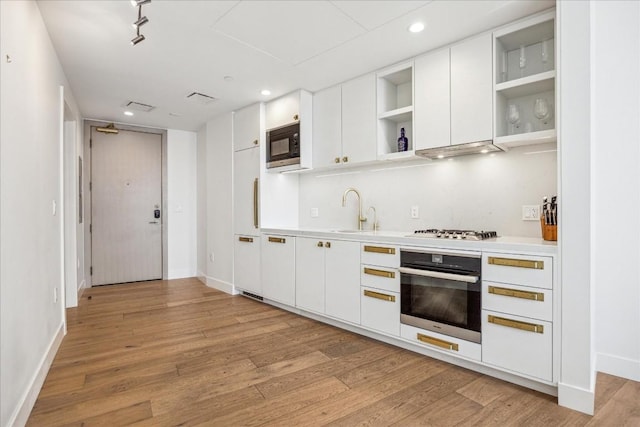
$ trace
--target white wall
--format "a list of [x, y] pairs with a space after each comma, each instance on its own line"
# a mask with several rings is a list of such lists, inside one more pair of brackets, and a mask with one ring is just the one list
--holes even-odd
[[167, 186], [168, 210], [167, 214], [168, 226], [168, 278], [171, 279], [195, 276], [197, 271], [197, 214], [196, 210], [197, 184], [197, 135], [193, 132], [168, 129], [167, 134]]
[[[80, 121], [79, 113], [36, 3], [31, 1], [1, 1], [0, 6], [0, 126], [0, 191], [2, 198], [0, 212], [0, 341], [0, 426], [24, 424], [36, 397], [63, 332], [63, 317], [61, 245], [62, 224], [59, 209], [56, 216], [52, 215], [52, 201], [62, 208], [60, 167], [63, 106], [59, 86], [65, 86], [65, 99], [76, 121]], [[54, 303], [54, 288], [58, 293], [58, 301]], [[12, 58], [10, 63], [5, 60], [7, 54]]]
[[202, 281], [206, 282], [207, 263], [207, 169], [207, 127], [206, 125], [197, 132], [197, 275]]
[[590, 191], [593, 185], [591, 180], [592, 162], [592, 91], [590, 27], [592, 17], [590, 3], [585, 1], [562, 1], [557, 3], [558, 11], [557, 42], [560, 55], [558, 59], [558, 109], [559, 113], [558, 132], [560, 176], [559, 181], [559, 237], [561, 328], [561, 365], [558, 400], [560, 404], [586, 413], [593, 413], [595, 380], [594, 324], [593, 269], [595, 262], [593, 251], [592, 197]]
[[594, 238], [595, 295], [597, 370], [640, 382], [640, 144], [640, 2], [609, 1], [593, 3], [592, 39], [594, 72], [593, 122], [594, 154], [592, 177], [593, 183], [595, 233]]
[[[540, 237], [540, 224], [536, 221], [522, 221], [522, 205], [541, 204], [542, 197], [556, 194], [556, 158], [555, 145], [546, 145], [514, 149], [504, 153], [458, 157], [453, 160], [427, 161], [406, 165], [400, 164], [384, 169], [380, 166], [373, 166], [360, 170], [345, 172], [322, 172], [300, 175], [300, 226], [304, 228], [357, 228], [357, 204], [354, 196], [349, 194], [346, 208], [341, 206], [342, 193], [349, 187], [354, 187], [362, 194], [364, 210], [371, 206], [375, 206], [381, 230], [411, 231], [422, 228], [457, 228], [495, 230], [501, 235], [511, 235]], [[420, 219], [412, 219], [410, 213], [413, 205], [419, 207]], [[319, 216], [315, 218], [310, 217], [310, 210], [315, 207], [319, 208]], [[365, 214], [371, 218], [364, 227], [371, 228], [373, 220], [373, 213]]]
[[207, 285], [229, 292], [233, 292], [233, 253], [232, 182], [233, 149], [232, 138], [232, 113], [228, 113], [210, 120], [207, 124], [206, 137], [207, 141], [206, 154], [207, 234]]

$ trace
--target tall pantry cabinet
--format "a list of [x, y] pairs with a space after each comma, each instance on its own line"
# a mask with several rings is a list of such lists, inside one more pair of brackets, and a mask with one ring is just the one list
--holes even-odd
[[234, 156], [234, 260], [234, 284], [236, 288], [260, 295], [262, 291], [260, 272], [260, 220], [259, 203], [260, 149], [262, 134], [260, 126], [264, 108], [264, 104], [255, 104], [235, 112], [233, 122]]

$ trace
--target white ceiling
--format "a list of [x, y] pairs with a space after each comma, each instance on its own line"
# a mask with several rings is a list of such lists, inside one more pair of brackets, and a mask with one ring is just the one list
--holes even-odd
[[[137, 11], [128, 0], [110, 0], [39, 0], [40, 10], [83, 116], [88, 118], [165, 128], [197, 130], [212, 117], [258, 101], [267, 101], [299, 88], [315, 91], [556, 5], [554, 0], [468, 1], [245, 1], [215, 1], [155, 0], [142, 7], [150, 21], [140, 29], [147, 39], [134, 47], [129, 43], [135, 34], [131, 23], [137, 19]], [[134, 117], [123, 116], [124, 106], [129, 100], [155, 106], [152, 112], [135, 111]], [[215, 97], [216, 101], [207, 105], [185, 98], [194, 91]], [[409, 33], [406, 28], [415, 21], [425, 22], [426, 30], [418, 34]], [[271, 89], [272, 95], [265, 97], [259, 93], [264, 88]]]

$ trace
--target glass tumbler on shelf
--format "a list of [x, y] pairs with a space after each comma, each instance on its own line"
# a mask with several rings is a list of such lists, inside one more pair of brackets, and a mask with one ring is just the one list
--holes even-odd
[[516, 129], [519, 129], [520, 125], [520, 113], [519, 108], [517, 104], [509, 104], [507, 111], [507, 119], [511, 126], [511, 130], [510, 134], [517, 134]]
[[544, 98], [537, 98], [534, 103], [534, 115], [541, 123], [541, 128], [543, 123], [545, 126], [550, 116], [550, 110], [548, 101]]

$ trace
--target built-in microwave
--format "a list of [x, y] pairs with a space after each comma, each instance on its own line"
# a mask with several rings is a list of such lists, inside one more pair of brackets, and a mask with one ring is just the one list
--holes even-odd
[[266, 132], [266, 162], [267, 168], [273, 168], [300, 164], [300, 123], [297, 122], [287, 125], [271, 129]]

